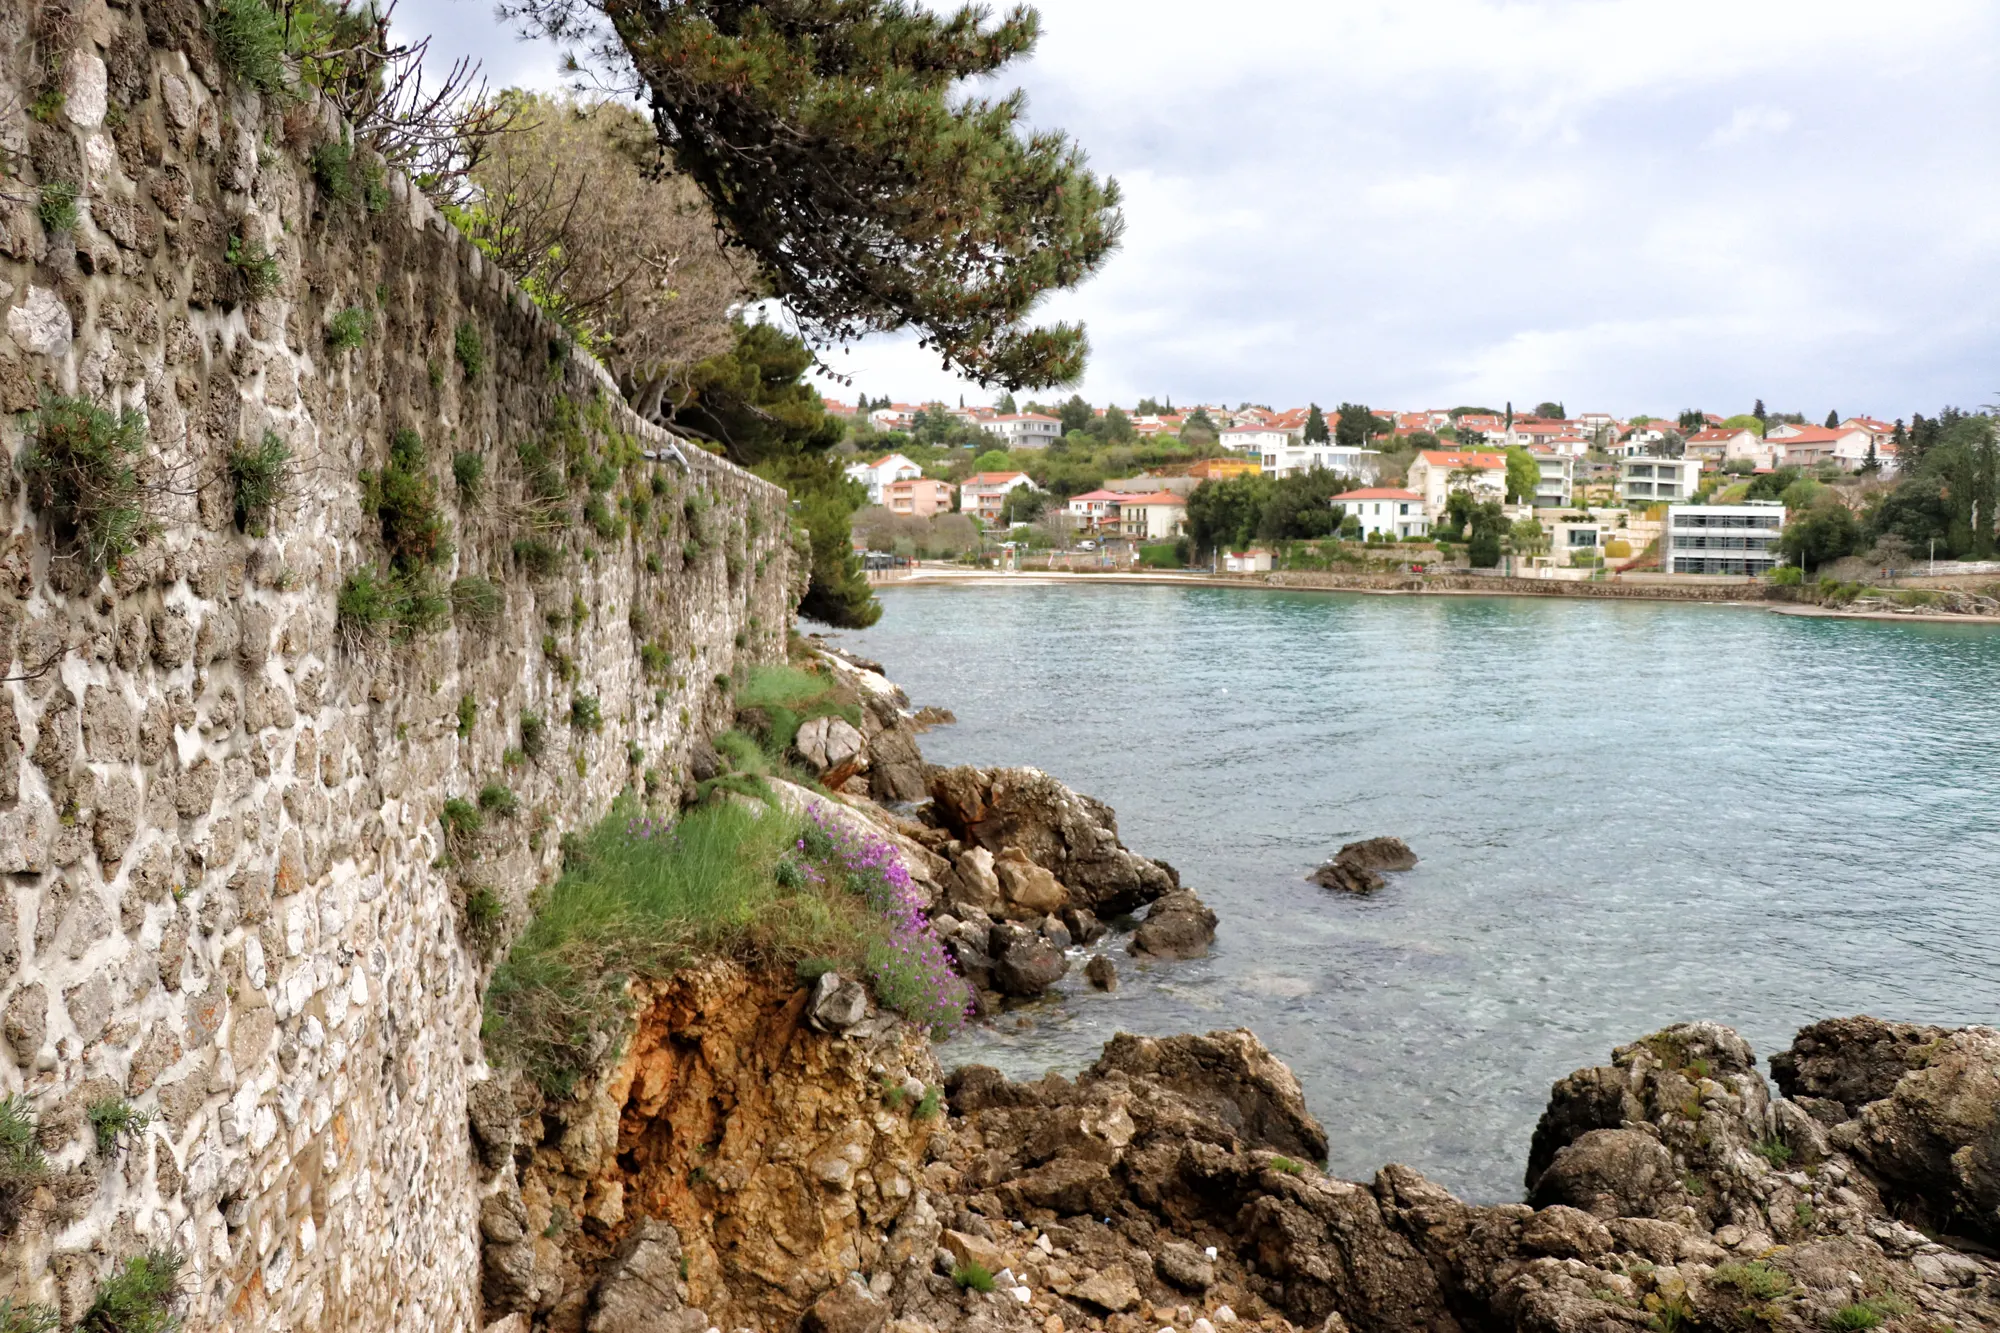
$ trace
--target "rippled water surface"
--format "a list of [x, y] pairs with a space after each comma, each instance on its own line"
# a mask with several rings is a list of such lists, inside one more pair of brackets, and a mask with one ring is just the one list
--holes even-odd
[[[1222, 918], [1213, 957], [1135, 967], [1118, 948], [1123, 987], [1111, 996], [1087, 991], [1076, 969], [1057, 997], [947, 1046], [947, 1063], [991, 1062], [1017, 1075], [1081, 1068], [1116, 1029], [1158, 1034], [1248, 1025], [1293, 1066], [1330, 1135], [1333, 1170], [1363, 1179], [1384, 1161], [1405, 1161], [1481, 1201], [1518, 1197], [1528, 1139], [1551, 1082], [1624, 1041], [1680, 1018], [1710, 1017], [1737, 1026], [1765, 1056], [1812, 1018], [1857, 1012], [1941, 1023], [2000, 1022], [2000, 636], [1990, 628], [1802, 619], [1722, 606], [1512, 599], [1402, 598], [1210, 589], [1018, 586], [887, 589], [881, 624], [840, 641], [883, 661], [916, 701], [954, 708], [961, 722], [924, 738], [933, 761], [1037, 765], [1115, 806], [1127, 845], [1173, 863]], [[1371, 900], [1333, 895], [1303, 876], [1341, 842], [1380, 833], [1403, 836], [1424, 860]]]

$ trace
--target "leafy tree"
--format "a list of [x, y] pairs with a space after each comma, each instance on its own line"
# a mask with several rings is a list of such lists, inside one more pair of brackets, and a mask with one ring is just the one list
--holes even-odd
[[1747, 429], [1752, 431], [1761, 437], [1765, 434], [1766, 424], [1763, 418], [1753, 414], [1740, 414], [1725, 419], [1721, 428], [1732, 432]]
[[1089, 403], [1079, 395], [1072, 395], [1061, 407], [1058, 414], [1061, 422], [1064, 435], [1086, 432], [1096, 419], [1094, 411]]
[[1802, 469], [1794, 465], [1778, 468], [1771, 472], [1753, 479], [1746, 490], [1745, 498], [1751, 500], [1780, 500], [1786, 489], [1803, 477]]
[[1365, 447], [1371, 435], [1385, 433], [1386, 424], [1363, 405], [1343, 402], [1339, 407], [1333, 434], [1336, 442], [1343, 447]]
[[1825, 428], [1831, 429], [1839, 427], [1840, 422], [1840, 417], [1836, 410], [1829, 410], [1825, 422]]
[[1460, 406], [1449, 409], [1447, 414], [1455, 424], [1461, 416], [1468, 415], [1482, 415], [1497, 416], [1501, 415], [1500, 410], [1481, 406]]
[[1170, 397], [1163, 403], [1150, 397], [1142, 397], [1138, 402], [1134, 410], [1139, 415], [1168, 415], [1174, 413]]
[[1510, 549], [1520, 554], [1537, 554], [1546, 549], [1549, 537], [1539, 520], [1531, 517], [1514, 521], [1508, 532], [1507, 542]]
[[685, 0], [647, 5], [622, 0], [502, 0], [501, 12], [562, 43], [597, 40], [597, 68], [632, 70], [647, 91], [658, 135], [680, 170], [706, 195], [730, 242], [754, 259], [771, 294], [784, 301], [815, 343], [842, 343], [868, 333], [915, 327], [924, 346], [981, 383], [1018, 387], [1076, 380], [1088, 351], [1081, 326], [1025, 323], [1040, 296], [1082, 281], [1106, 260], [1123, 231], [1117, 186], [1088, 172], [1082, 153], [1059, 132], [1024, 130], [1022, 95], [968, 96], [964, 84], [995, 74], [1035, 47], [1040, 19], [1024, 6], [995, 21], [975, 5], [942, 14], [904, 0]]
[[996, 413], [1004, 415], [1017, 415], [1019, 411], [1014, 396], [1010, 393], [1003, 393], [994, 404], [994, 409]]
[[675, 427], [717, 443], [724, 454], [791, 492], [798, 520], [810, 533], [813, 557], [810, 582], [799, 613], [831, 625], [858, 628], [874, 624], [882, 611], [851, 548], [851, 517], [865, 500], [865, 488], [847, 480], [830, 452], [844, 435], [844, 424], [826, 414], [819, 394], [802, 379], [814, 358], [801, 340], [766, 323], [747, 324], [737, 321], [733, 349], [698, 363], [688, 374], [686, 389], [672, 412]]
[[1524, 447], [1512, 446], [1505, 449], [1507, 498], [1517, 503], [1532, 503], [1541, 480], [1541, 466], [1535, 456]]
[[1563, 406], [1560, 402], [1544, 401], [1535, 406], [1534, 415], [1539, 418], [1560, 420], [1566, 418], [1566, 413]]
[[1853, 553], [1859, 548], [1861, 536], [1860, 527], [1851, 511], [1836, 499], [1829, 497], [1823, 502], [1812, 506], [1788, 523], [1779, 539], [1779, 549], [1789, 561], [1808, 571]]
[[1330, 434], [1323, 414], [1317, 403], [1311, 403], [1303, 432], [1303, 441], [1308, 444], [1325, 444], [1330, 440]]
[[1336, 514], [1329, 503], [1330, 498], [1351, 488], [1351, 478], [1332, 469], [1311, 468], [1273, 481], [1266, 496], [1255, 533], [1262, 540], [1314, 539], [1332, 535], [1336, 529]]
[[1005, 450], [992, 449], [978, 455], [973, 461], [973, 470], [978, 473], [1012, 471], [1011, 458]]
[[1184, 420], [1180, 433], [1180, 439], [1183, 444], [1193, 449], [1204, 450], [1213, 448], [1219, 444], [1219, 430], [1203, 408], [1199, 406]]
[[1103, 416], [1094, 420], [1089, 432], [1117, 443], [1126, 443], [1138, 437], [1128, 415], [1113, 403], [1108, 406]]
[[1003, 523], [1032, 522], [1041, 517], [1048, 505], [1050, 497], [1045, 491], [1031, 489], [1023, 484], [1008, 491], [1002, 502], [1001, 519]]
[[1274, 479], [1258, 475], [1246, 475], [1218, 481], [1205, 481], [1188, 496], [1188, 533], [1198, 554], [1205, 556], [1221, 548], [1247, 545], [1257, 532], [1265, 502], [1274, 483]]

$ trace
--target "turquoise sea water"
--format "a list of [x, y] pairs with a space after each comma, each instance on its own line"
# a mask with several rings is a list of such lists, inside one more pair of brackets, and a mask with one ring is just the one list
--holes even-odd
[[[1117, 1029], [1157, 1034], [1248, 1025], [1292, 1065], [1329, 1134], [1334, 1171], [1364, 1179], [1385, 1161], [1406, 1162], [1479, 1201], [1517, 1198], [1529, 1136], [1553, 1080], [1668, 1022], [1705, 1016], [1734, 1025], [1766, 1056], [1812, 1018], [1855, 1012], [1937, 1023], [2000, 1022], [2000, 633], [1991, 628], [1803, 619], [1723, 606], [1515, 599], [1400, 598], [1209, 589], [1020, 586], [887, 589], [881, 624], [838, 641], [882, 661], [916, 701], [954, 708], [960, 723], [923, 738], [932, 761], [1036, 765], [1115, 806], [1127, 845], [1172, 863], [1222, 918], [1212, 958], [1138, 967], [1115, 945], [1124, 985], [1108, 997], [1085, 989], [1078, 968], [1054, 998], [947, 1045], [946, 1063], [991, 1062], [1016, 1075], [1081, 1068]], [[1305, 873], [1343, 842], [1380, 833], [1405, 837], [1423, 863], [1371, 900], [1342, 897], [1307, 883]]]

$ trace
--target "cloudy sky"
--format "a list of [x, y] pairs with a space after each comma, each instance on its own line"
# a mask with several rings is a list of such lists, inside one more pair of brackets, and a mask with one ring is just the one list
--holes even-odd
[[[1083, 392], [1094, 400], [1361, 401], [1401, 409], [1556, 398], [1573, 411], [1745, 410], [1759, 396], [1774, 410], [1895, 416], [2000, 398], [2000, 7], [1984, 0], [1299, 0], [1042, 0], [1043, 44], [1011, 80], [1027, 88], [1034, 122], [1067, 129], [1126, 190], [1127, 242], [1093, 281], [1046, 304], [1048, 316], [1086, 320], [1094, 349]], [[515, 40], [482, 0], [401, 0], [402, 26], [436, 33], [437, 50], [477, 54], [497, 82], [550, 86], [558, 80], [552, 49]], [[865, 392], [903, 399], [991, 395], [955, 381], [905, 339], [881, 339], [836, 360]]]

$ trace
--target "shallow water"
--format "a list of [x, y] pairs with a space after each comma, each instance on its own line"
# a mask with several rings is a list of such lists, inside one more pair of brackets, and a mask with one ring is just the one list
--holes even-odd
[[[1157, 1034], [1247, 1025], [1292, 1066], [1329, 1134], [1333, 1170], [1363, 1179], [1385, 1161], [1406, 1161], [1475, 1200], [1516, 1199], [1529, 1136], [1553, 1080], [1668, 1022], [1705, 1016], [1735, 1025], [1764, 1056], [1813, 1018], [1854, 1012], [1938, 1023], [2000, 1022], [2000, 638], [1991, 628], [1794, 618], [1713, 605], [1021, 585], [885, 589], [881, 624], [839, 642], [882, 660], [915, 701], [954, 708], [960, 723], [924, 737], [932, 761], [1035, 765], [1114, 805], [1128, 846], [1173, 863], [1222, 918], [1215, 953], [1203, 961], [1136, 965], [1117, 947], [1122, 989], [1097, 995], [1074, 969], [1058, 996], [948, 1044], [946, 1063], [991, 1062], [1016, 1075], [1081, 1068], [1115, 1030]], [[1379, 833], [1405, 837], [1423, 862], [1369, 900], [1317, 889], [1303, 876], [1341, 842]]]

